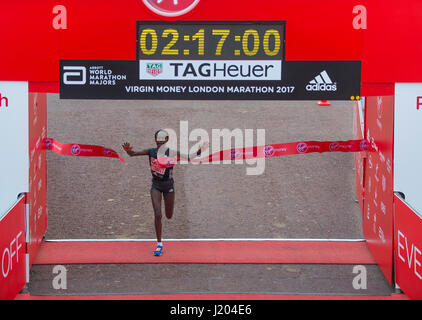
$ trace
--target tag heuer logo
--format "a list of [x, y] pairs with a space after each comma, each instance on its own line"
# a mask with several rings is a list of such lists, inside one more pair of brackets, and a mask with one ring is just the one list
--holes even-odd
[[163, 69], [163, 67], [161, 63], [150, 63], [146, 65], [146, 71], [153, 76], [157, 76], [158, 74], [162, 73]]

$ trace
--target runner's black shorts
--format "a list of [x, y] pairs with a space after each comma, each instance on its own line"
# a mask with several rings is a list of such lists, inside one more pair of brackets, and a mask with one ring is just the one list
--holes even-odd
[[155, 189], [156, 190], [160, 191], [162, 193], [174, 193], [174, 180], [167, 180], [161, 181], [153, 179], [152, 178], [151, 186], [151, 190]]

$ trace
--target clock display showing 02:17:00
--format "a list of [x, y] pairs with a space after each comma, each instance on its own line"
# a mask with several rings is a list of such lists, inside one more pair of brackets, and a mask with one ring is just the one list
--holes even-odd
[[215, 59], [222, 60], [226, 59], [279, 60], [283, 58], [284, 36], [284, 25], [282, 22], [278, 23], [265, 23], [259, 24], [243, 23], [221, 24], [190, 24], [186, 23], [164, 24], [144, 24], [138, 21], [137, 30], [137, 59]]

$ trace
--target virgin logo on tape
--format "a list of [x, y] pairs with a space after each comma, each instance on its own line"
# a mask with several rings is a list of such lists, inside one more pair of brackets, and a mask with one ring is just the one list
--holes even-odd
[[72, 146], [71, 149], [71, 153], [75, 155], [79, 155], [81, 150], [80, 146], [76, 144]]
[[156, 13], [160, 15], [167, 16], [178, 16], [186, 13], [193, 9], [199, 2], [199, 0], [143, 0], [143, 3], [151, 10]]

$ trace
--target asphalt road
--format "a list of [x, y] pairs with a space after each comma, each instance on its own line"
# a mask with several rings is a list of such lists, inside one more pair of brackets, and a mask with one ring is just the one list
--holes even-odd
[[[154, 147], [154, 132], [161, 128], [170, 128], [179, 133], [180, 121], [188, 121], [189, 129], [204, 128], [211, 137], [212, 129], [255, 129], [266, 129], [266, 143], [277, 143], [307, 140], [352, 140], [352, 119], [353, 111], [351, 102], [333, 102], [331, 107], [318, 107], [316, 102], [201, 101], [138, 101], [60, 100], [57, 95], [48, 95], [48, 136], [61, 142], [102, 145], [118, 151], [127, 161], [127, 166], [116, 159], [71, 157], [58, 155], [52, 152], [47, 154], [48, 178], [48, 228], [46, 236], [51, 239], [80, 238], [154, 238], [153, 213], [149, 192], [151, 176], [147, 157], [128, 157], [120, 146], [127, 140], [137, 149]], [[356, 202], [352, 152], [285, 156], [266, 160], [264, 173], [260, 175], [247, 175], [248, 164], [179, 165], [174, 168], [176, 196], [174, 220], [164, 222], [163, 238], [362, 238], [361, 215]]]
[[[117, 239], [128, 238], [151, 239], [155, 237], [151, 202], [149, 191], [151, 176], [147, 157], [128, 158], [120, 147], [127, 140], [137, 149], [154, 147], [154, 131], [162, 128], [171, 128], [179, 134], [180, 121], [188, 121], [189, 129], [203, 128], [211, 135], [213, 129], [266, 129], [265, 143], [276, 143], [311, 140], [352, 140], [353, 111], [351, 102], [333, 101], [331, 107], [319, 107], [315, 101], [278, 102], [274, 101], [144, 101], [62, 100], [51, 93], [48, 97], [48, 136], [61, 142], [102, 145], [118, 151], [127, 161], [127, 166], [115, 159], [67, 157], [47, 152], [48, 178], [48, 220], [47, 239]], [[264, 174], [254, 176], [246, 174], [247, 164], [193, 165], [177, 165], [174, 170], [176, 189], [175, 217], [169, 221], [164, 219], [163, 239], [190, 238], [294, 238], [362, 239], [361, 214], [356, 200], [352, 153], [332, 153], [287, 156], [265, 160]], [[142, 265], [68, 265], [69, 287], [62, 293], [52, 288], [53, 266], [34, 266], [31, 271], [30, 293], [35, 294], [209, 292], [335, 293], [387, 295], [392, 292], [377, 266], [368, 266], [368, 290], [358, 293], [352, 286], [352, 265]]]

